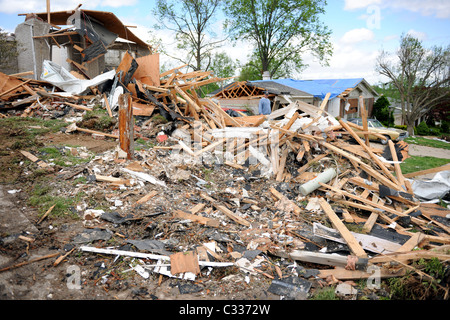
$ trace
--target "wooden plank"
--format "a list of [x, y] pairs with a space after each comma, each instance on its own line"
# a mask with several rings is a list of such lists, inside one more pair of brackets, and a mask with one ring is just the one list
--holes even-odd
[[109, 102], [107, 97], [105, 93], [104, 92], [103, 97], [105, 102], [105, 106], [107, 110], [108, 114], [111, 118], [113, 117]]
[[203, 203], [199, 203], [191, 209], [189, 210], [191, 214], [195, 214], [199, 212], [205, 208], [203, 207], [207, 206]]
[[354, 195], [348, 192], [341, 190], [339, 190], [329, 185], [319, 182], [320, 185], [329, 189], [337, 193], [340, 193], [345, 196], [353, 199], [368, 204], [373, 207], [378, 208], [380, 209], [399, 216], [407, 216], [403, 213], [391, 208], [372, 201], [364, 198], [360, 196]]
[[183, 211], [179, 210], [175, 210], [172, 215], [176, 218], [185, 219], [193, 221], [206, 226], [217, 228], [220, 226], [220, 222], [216, 220], [209, 218], [193, 214], [187, 213]]
[[282, 181], [283, 174], [285, 170], [285, 166], [288, 153], [289, 149], [287, 148], [285, 148], [282, 153], [282, 155], [280, 161], [279, 167], [276, 178], [276, 181], [280, 182], [281, 181]]
[[351, 161], [355, 162], [367, 173], [376, 179], [381, 183], [389, 187], [398, 191], [403, 191], [403, 189], [397, 184], [393, 182], [379, 173], [371, 167], [362, 161], [358, 158], [326, 142], [322, 141], [318, 141], [318, 143], [334, 152], [339, 154], [345, 157]]
[[201, 150], [198, 151], [194, 153], [194, 157], [198, 157], [199, 156], [203, 153], [211, 150], [217, 147], [218, 146], [222, 145], [226, 139], [223, 138], [209, 145]]
[[[319, 277], [325, 279], [330, 276], [334, 276], [337, 280], [353, 280], [373, 278], [374, 274], [363, 271], [355, 270], [345, 270], [347, 269], [336, 267], [338, 268], [326, 270], [320, 270]], [[406, 272], [404, 268], [397, 270], [397, 272], [393, 272], [390, 270], [381, 267], [379, 274], [380, 278], [389, 278], [403, 276]]]
[[24, 82], [12, 87], [12, 88], [9, 89], [1, 93], [0, 92], [0, 97], [1, 97], [18, 89], [24, 85], [32, 80], [33, 79], [29, 79], [25, 81]]
[[439, 172], [444, 171], [450, 170], [450, 163], [443, 166], [425, 170], [417, 171], [418, 172], [409, 173], [402, 176], [405, 178], [413, 178], [415, 177]]
[[367, 233], [369, 233], [370, 232], [379, 216], [378, 213], [374, 212], [373, 211], [367, 220], [363, 227], [363, 231]]
[[154, 190], [152, 191], [143, 197], [138, 200], [134, 205], [136, 205], [143, 204], [147, 202], [158, 194], [158, 191]]
[[105, 133], [98, 131], [76, 127], [76, 130], [79, 131], [87, 133], [101, 135], [117, 139], [119, 139], [119, 136], [117, 135]]
[[223, 205], [217, 205], [216, 208], [226, 215], [228, 217], [239, 224], [249, 227], [250, 226], [250, 222], [246, 220], [235, 214]]
[[357, 257], [362, 258], [368, 257], [364, 250], [356, 240], [347, 228], [342, 222], [331, 207], [324, 198], [319, 198], [319, 202], [322, 208], [330, 220], [335, 229], [337, 229], [346, 242], [350, 249]]
[[91, 111], [94, 109], [83, 106], [67, 102], [65, 102], [63, 103], [73, 108], [85, 111]]
[[319, 114], [321, 115], [325, 110], [325, 108], [327, 104], [330, 97], [331, 93], [327, 93], [325, 97], [320, 106], [320, 110]]
[[[361, 111], [362, 121], [363, 127], [363, 131], [368, 132], [367, 113], [367, 111], [365, 107], [364, 100], [362, 96], [361, 97], [360, 95], [359, 100]], [[370, 147], [369, 136], [369, 134], [365, 133], [364, 132], [365, 144], [369, 147]]]
[[19, 152], [27, 158], [34, 163], [35, 163], [42, 168], [51, 168], [47, 163], [28, 152], [23, 150], [19, 150], [21, 151]]
[[394, 167], [397, 178], [401, 186], [405, 186], [405, 180], [401, 170], [400, 164], [396, 162], [398, 162], [397, 152], [396, 152], [394, 143], [390, 140], [388, 140], [388, 142], [392, 158], [392, 159], [395, 163], [394, 162]]
[[396, 179], [382, 162], [372, 151], [368, 145], [366, 145], [352, 129], [352, 128], [348, 126], [341, 118], [339, 121], [340, 123], [352, 136], [364, 149], [369, 155], [372, 159], [381, 169], [386, 176], [394, 183], [401, 187], [401, 185], [397, 179]]
[[171, 271], [170, 269], [171, 274], [176, 275], [176, 274], [190, 272], [196, 275], [200, 273], [200, 269], [197, 254], [193, 251], [186, 252], [180, 252], [170, 255]]
[[407, 252], [411, 251], [417, 246], [424, 240], [425, 240], [426, 236], [425, 234], [419, 232], [414, 234], [413, 234], [409, 240], [403, 244], [401, 248], [400, 248], [395, 252], [400, 253]]
[[300, 207], [297, 206], [294, 202], [290, 200], [285, 196], [279, 192], [273, 187], [272, 188], [271, 186], [270, 191], [278, 200], [283, 200], [291, 203], [293, 208], [294, 208], [294, 213], [298, 214], [297, 215], [301, 213], [301, 211]]
[[348, 261], [347, 256], [340, 255], [336, 254], [323, 253], [319, 252], [314, 252], [303, 250], [295, 250], [288, 252], [281, 250], [275, 250], [270, 253], [286, 259], [291, 259], [300, 261], [320, 264], [333, 266], [344, 267], [346, 266]]
[[122, 94], [119, 98], [119, 145], [122, 150], [127, 153], [127, 159], [129, 160], [133, 159], [134, 155], [134, 121], [132, 103], [132, 99], [130, 94]]

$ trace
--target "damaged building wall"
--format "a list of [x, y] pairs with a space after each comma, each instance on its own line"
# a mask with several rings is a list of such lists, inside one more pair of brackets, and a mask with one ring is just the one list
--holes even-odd
[[42, 72], [42, 61], [51, 58], [51, 47], [46, 39], [37, 39], [32, 37], [47, 34], [50, 30], [50, 25], [36, 18], [31, 18], [20, 24], [16, 27], [15, 32], [16, 40], [18, 44], [18, 55], [17, 59], [18, 67], [18, 73], [24, 72], [33, 71], [34, 75], [26, 76], [37, 80]]

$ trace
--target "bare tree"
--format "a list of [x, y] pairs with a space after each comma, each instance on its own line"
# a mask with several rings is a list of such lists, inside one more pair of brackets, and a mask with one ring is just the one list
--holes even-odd
[[[156, 29], [166, 28], [176, 33], [177, 47], [181, 52], [175, 56], [170, 57], [188, 65], [195, 70], [208, 70], [211, 63], [212, 55], [212, 51], [218, 48], [225, 39], [214, 40], [215, 34], [211, 28], [216, 14], [219, 9], [222, 2], [221, 0], [157, 0], [156, 7], [153, 12], [160, 24], [155, 26]], [[170, 56], [168, 52], [165, 53]]]
[[430, 111], [435, 107], [439, 100], [449, 94], [450, 78], [450, 45], [445, 48], [436, 46], [429, 49], [424, 48], [420, 40], [409, 35], [402, 35], [400, 43], [400, 47], [396, 54], [396, 61], [393, 60], [393, 55], [388, 52], [382, 51], [378, 58], [376, 68], [379, 73], [389, 78], [394, 86], [399, 92], [402, 111], [402, 117], [405, 124], [410, 135], [413, 135], [415, 121]]

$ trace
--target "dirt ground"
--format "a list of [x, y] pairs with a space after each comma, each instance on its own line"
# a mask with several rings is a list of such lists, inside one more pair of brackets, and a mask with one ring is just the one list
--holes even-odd
[[[145, 279], [132, 270], [121, 275], [112, 275], [108, 273], [115, 265], [115, 256], [98, 255], [90, 253], [73, 253], [57, 266], [52, 266], [57, 257], [66, 253], [65, 249], [71, 249], [71, 240], [85, 229], [82, 220], [75, 220], [68, 217], [48, 218], [38, 224], [40, 214], [27, 204], [27, 184], [24, 179], [18, 178], [15, 184], [0, 184], [0, 300], [138, 300], [142, 299], [149, 300], [237, 300], [244, 299], [267, 300], [280, 300], [278, 296], [267, 291], [271, 281], [265, 277], [252, 277], [252, 281], [247, 283], [244, 275], [236, 275], [226, 278], [231, 269], [201, 270], [204, 274], [194, 284], [189, 281], [169, 278], [150, 273], [150, 277]], [[72, 145], [83, 146], [96, 154], [114, 149], [118, 143], [111, 139], [101, 140], [93, 139], [91, 135], [80, 134], [70, 135], [55, 133], [39, 138], [41, 145]], [[50, 258], [20, 266], [21, 263], [54, 254], [59, 254]], [[8, 173], [7, 177], [15, 179], [24, 172], [16, 169]], [[71, 286], [76, 280], [79, 273], [81, 287]], [[124, 258], [119, 261], [125, 264], [132, 264], [132, 259]], [[180, 294], [180, 285], [186, 291]], [[10, 155], [6, 162], [17, 155]], [[233, 268], [234, 274], [238, 270]]]
[[[40, 214], [27, 204], [29, 186], [25, 179], [18, 178], [15, 184], [0, 184], [0, 300], [173, 300], [280, 300], [280, 296], [267, 291], [273, 280], [262, 274], [248, 276], [236, 267], [226, 268], [203, 268], [199, 277], [195, 282], [171, 278], [149, 272], [149, 278], [144, 278], [132, 269], [133, 259], [75, 251], [67, 256], [60, 264], [54, 266], [56, 258], [74, 248], [73, 239], [87, 228], [82, 219], [76, 219], [66, 216], [45, 219], [39, 224]], [[94, 139], [89, 135], [79, 134], [71, 135], [56, 133], [39, 138], [42, 145], [73, 145], [84, 146], [93, 153], [98, 154], [115, 148], [117, 143], [111, 139], [101, 140]], [[168, 226], [158, 225], [158, 217], [148, 219], [144, 216], [143, 220], [130, 222], [127, 226], [115, 225], [108, 228], [115, 233], [110, 241], [116, 245], [121, 243], [125, 246], [124, 236], [138, 239], [143, 236], [142, 231], [155, 233], [167, 230]], [[179, 228], [178, 233], [188, 237], [198, 237], [178, 224], [170, 227]], [[9, 173], [10, 177], [16, 178], [25, 174], [17, 165]], [[49, 181], [53, 187], [58, 187], [63, 179], [56, 174]], [[184, 194], [181, 192], [169, 195], [182, 203]], [[321, 286], [320, 281], [313, 284], [312, 290], [318, 290]], [[33, 259], [49, 256], [53, 257], [37, 261]], [[3, 158], [4, 164], [12, 159]], [[114, 273], [118, 269], [122, 270], [122, 274]], [[100, 225], [100, 229], [106, 229], [106, 225]], [[317, 264], [310, 268], [321, 268]], [[18, 156], [4, 154], [5, 157]], [[427, 149], [426, 154], [431, 155]]]

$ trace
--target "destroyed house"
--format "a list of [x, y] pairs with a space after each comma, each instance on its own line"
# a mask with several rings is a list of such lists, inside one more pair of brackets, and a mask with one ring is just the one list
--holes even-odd
[[[291, 102], [300, 101], [319, 106], [329, 93], [328, 101], [325, 107], [325, 111], [336, 117], [341, 117], [345, 119], [360, 117], [359, 97], [362, 96], [369, 115], [372, 113], [373, 105], [378, 96], [376, 92], [364, 78], [357, 78], [355, 79], [331, 79], [309, 80], [280, 79], [272, 80], [263, 80], [244, 82], [236, 82], [225, 87], [221, 90], [214, 93], [213, 97], [221, 102], [222, 105], [233, 108], [246, 107], [250, 108], [253, 112], [257, 112], [259, 99], [263, 96], [264, 91], [268, 91], [272, 104], [272, 110], [274, 111], [281, 107], [283, 107]], [[253, 89], [258, 87], [258, 91]]]
[[49, 60], [84, 78], [93, 78], [108, 69], [117, 68], [127, 50], [135, 57], [150, 55], [151, 47], [140, 39], [111, 12], [77, 9], [73, 10], [45, 13], [35, 13], [19, 14], [25, 16], [25, 21], [16, 27], [15, 35], [18, 46], [18, 68], [17, 73], [32, 72], [34, 79], [39, 80], [42, 70], [43, 60]]

